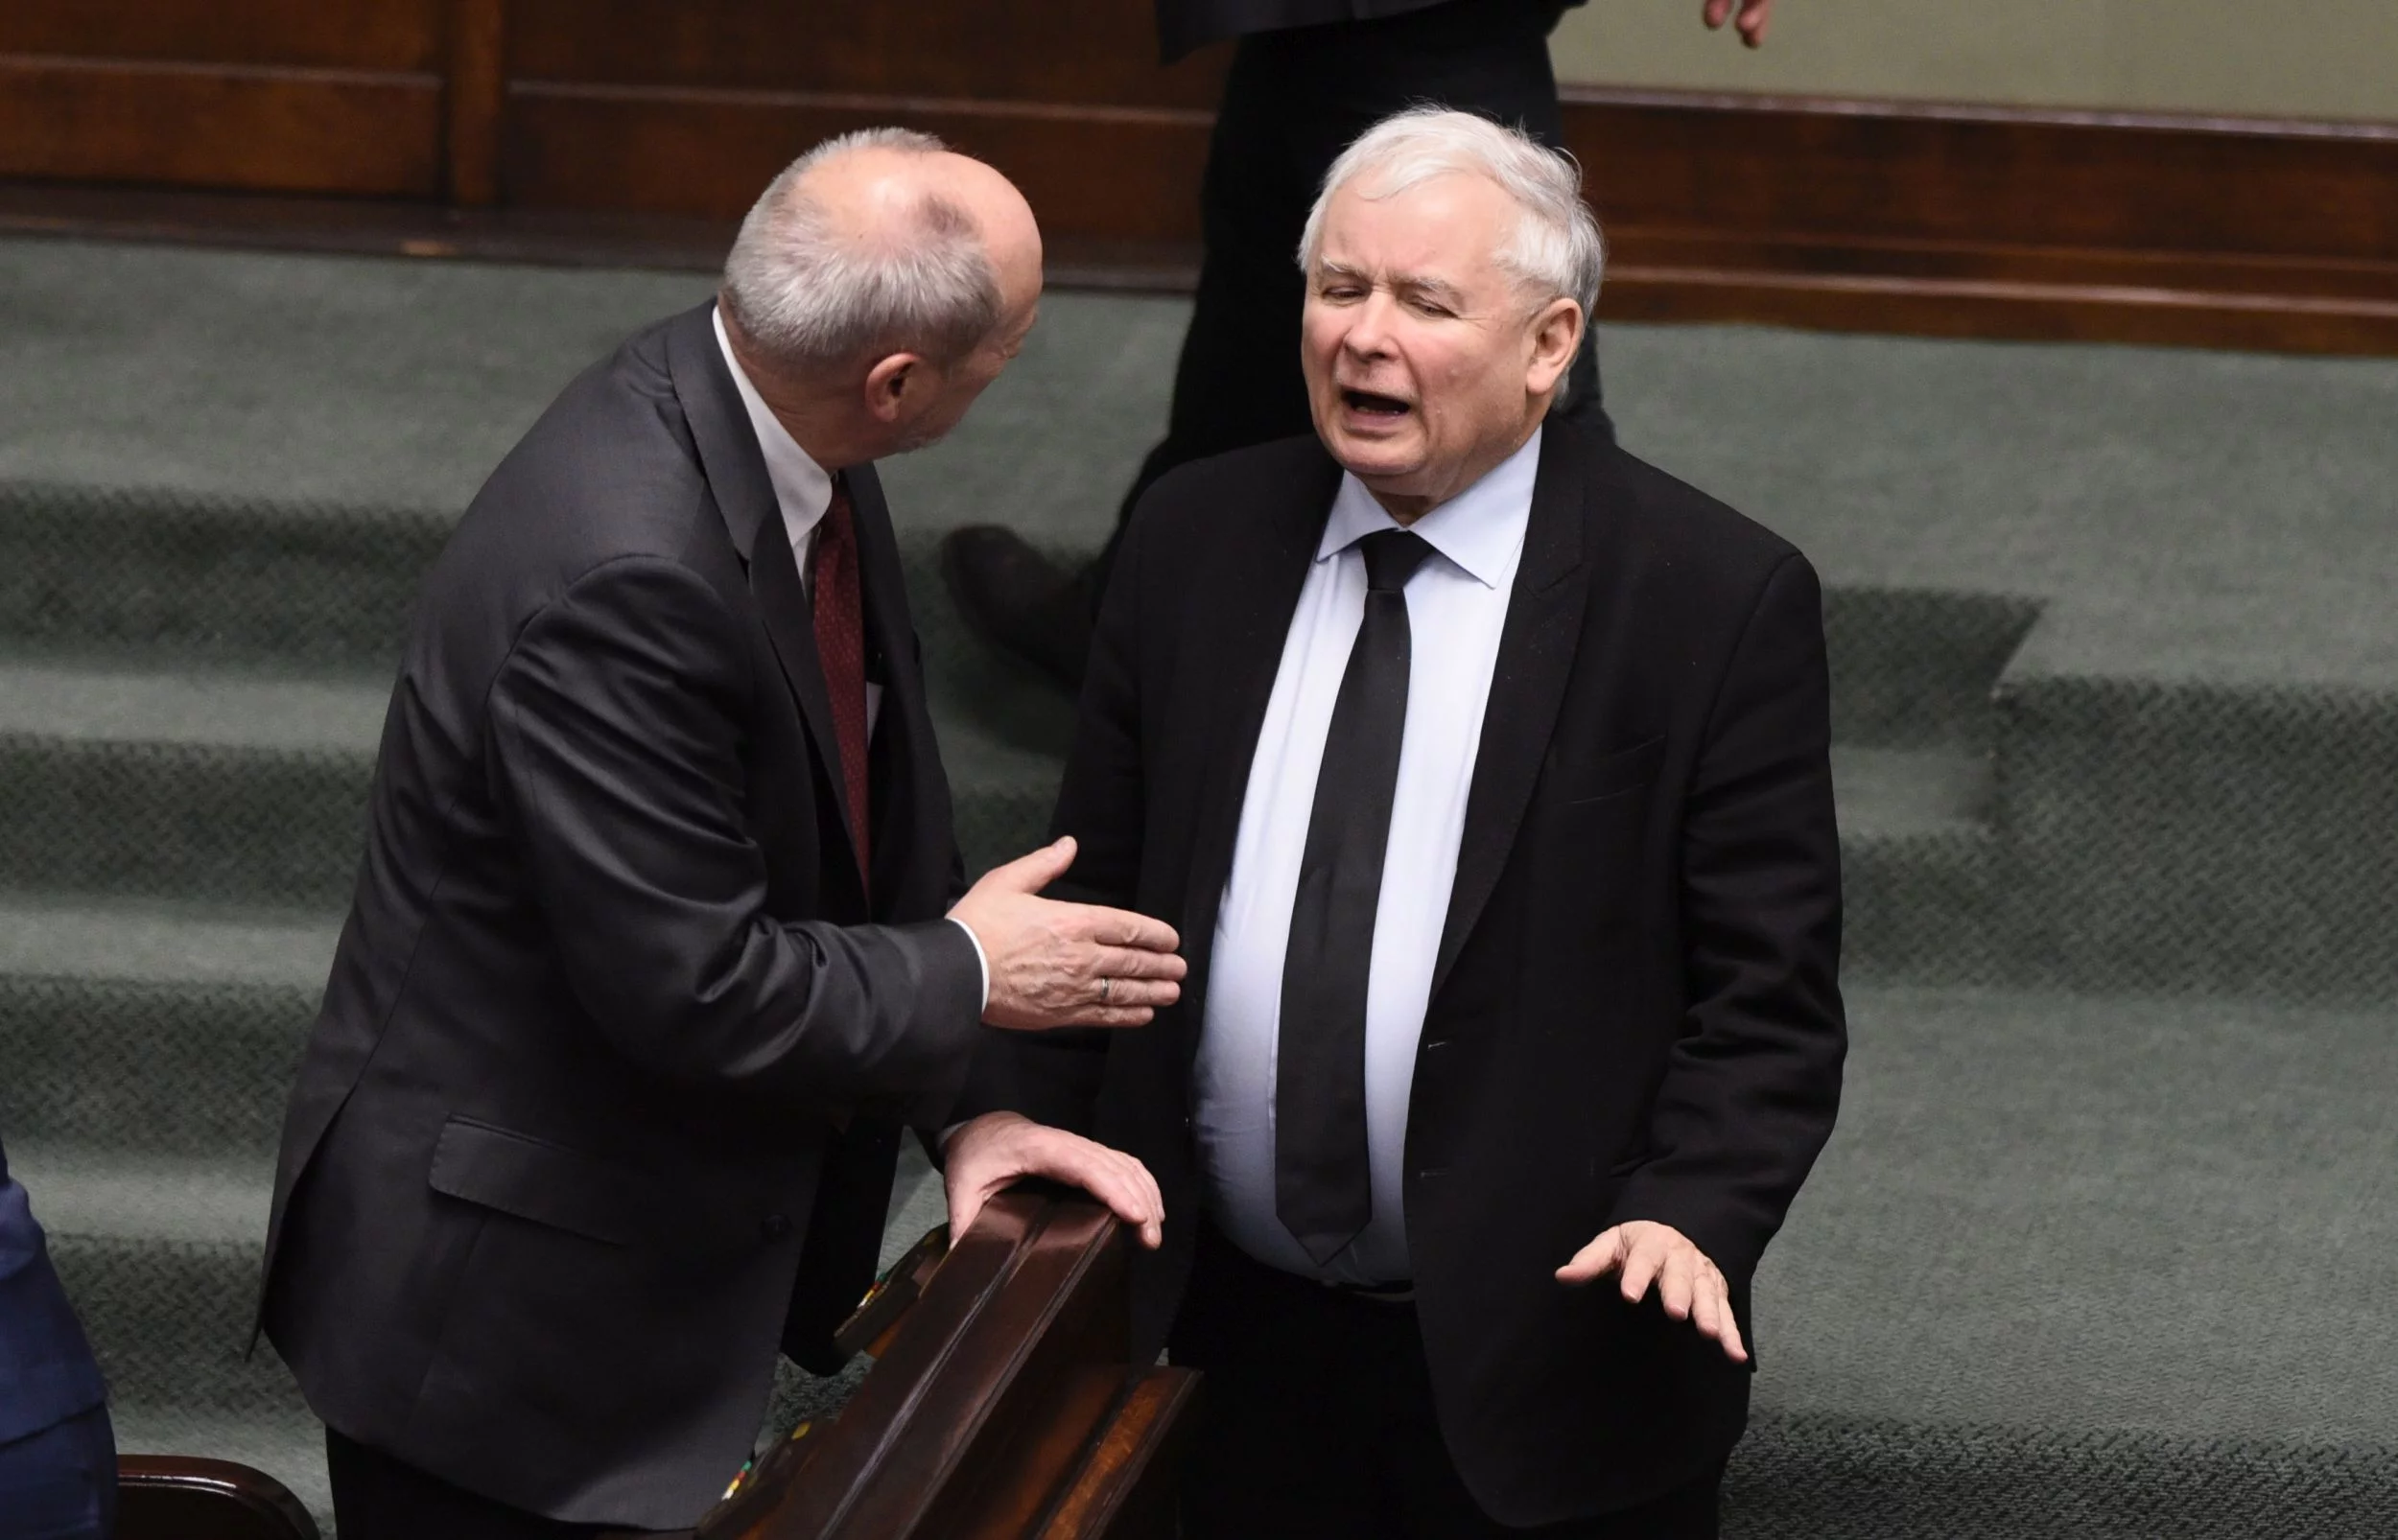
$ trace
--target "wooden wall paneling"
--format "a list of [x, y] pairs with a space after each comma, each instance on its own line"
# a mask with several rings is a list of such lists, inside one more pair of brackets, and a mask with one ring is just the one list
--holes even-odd
[[1894, 240], [2382, 261], [2398, 258], [2398, 124], [2305, 124], [1573, 88], [1566, 91], [1565, 128], [1602, 215], [1627, 222], [1751, 235], [1813, 233], [1856, 241]]
[[1759, 323], [1820, 330], [2005, 340], [2089, 341], [2354, 356], [2398, 356], [2398, 300], [2318, 298], [2188, 290], [1985, 280], [1793, 273], [1754, 268], [1697, 268], [1619, 264], [1610, 272], [1597, 308], [1601, 321]]
[[432, 198], [440, 188], [441, 101], [438, 77], [412, 73], [0, 55], [0, 176], [164, 183], [185, 186]]
[[463, 207], [485, 207], [499, 201], [501, 142], [505, 98], [506, 0], [449, 0], [446, 96], [445, 184], [449, 201]]
[[441, 68], [442, 0], [7, 0], [0, 4], [0, 54], [31, 54], [90, 58], [398, 71], [413, 73], [436, 72]]
[[578, 85], [518, 80], [509, 88], [505, 175], [511, 201], [529, 206], [635, 210], [715, 217], [738, 216], [788, 160], [825, 136], [870, 125], [898, 124], [926, 129], [999, 167], [1022, 187], [1046, 233], [1128, 242], [1183, 242], [1197, 238], [1197, 188], [1211, 115], [1191, 109], [1066, 106], [976, 100]]
[[529, 81], [741, 90], [823, 92], [1212, 110], [1229, 50], [1213, 49], [1166, 68], [1159, 65], [1151, 8], [1140, 0], [857, 0], [813, 5], [737, 0], [513, 0], [511, 54], [515, 75]]

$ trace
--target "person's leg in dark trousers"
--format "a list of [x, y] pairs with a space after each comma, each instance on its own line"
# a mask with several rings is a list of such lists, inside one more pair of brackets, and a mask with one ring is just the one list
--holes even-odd
[[1207, 1232], [1170, 1352], [1174, 1362], [1204, 1372], [1200, 1417], [1183, 1468], [1185, 1540], [1716, 1540], [1722, 1467], [1634, 1509], [1529, 1529], [1505, 1527], [1486, 1515], [1466, 1488], [1440, 1433], [1414, 1305], [1343, 1294], [1264, 1268]]
[[106, 1540], [114, 1533], [117, 1500], [116, 1452], [110, 1419], [105, 1406], [98, 1406], [51, 1427], [0, 1444], [0, 1535], [12, 1540]]
[[1229, 1247], [1210, 1226], [1203, 1229], [1199, 1254], [1168, 1352], [1173, 1363], [1203, 1373], [1198, 1416], [1181, 1468], [1183, 1540], [1388, 1540], [1391, 1533], [1375, 1481], [1366, 1388], [1359, 1383], [1346, 1313], [1356, 1305], [1307, 1282], [1267, 1269]]
[[[987, 637], [1070, 685], [1079, 680], [1096, 605], [1124, 523], [1147, 485], [1178, 465], [1234, 449], [1310, 432], [1312, 424], [1299, 361], [1300, 320], [1305, 287], [1296, 258], [1305, 217], [1334, 158], [1372, 125], [1412, 104], [1430, 103], [1475, 111], [1561, 145], [1563, 121], [1546, 39], [1561, 11], [1555, 0], [1454, 0], [1396, 17], [1258, 34], [1240, 39], [1224, 89], [1202, 185], [1203, 266], [1178, 365], [1166, 435], [1149, 454], [1120, 505], [1117, 534], [1098, 561], [1077, 574], [1061, 573], [1008, 529], [985, 525], [954, 531], [943, 548], [945, 577], [963, 613]], [[1601, 401], [1593, 342], [1587, 338], [1569, 375], [1564, 417], [1612, 436]]]
[[459, 1488], [327, 1428], [326, 1446], [336, 1525], [341, 1540], [583, 1540], [602, 1532], [596, 1527], [571, 1524], [520, 1510]]

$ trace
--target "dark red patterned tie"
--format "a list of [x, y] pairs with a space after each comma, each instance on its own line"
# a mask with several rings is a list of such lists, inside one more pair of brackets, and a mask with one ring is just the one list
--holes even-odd
[[843, 480], [835, 477], [829, 505], [817, 527], [813, 557], [813, 629], [820, 664], [831, 702], [850, 815], [852, 836], [863, 882], [870, 872], [868, 797], [868, 725], [861, 590], [853, 506]]

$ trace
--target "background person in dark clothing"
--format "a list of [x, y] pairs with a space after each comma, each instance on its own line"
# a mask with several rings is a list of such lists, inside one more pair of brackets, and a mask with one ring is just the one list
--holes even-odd
[[5, 1152], [0, 1150], [0, 1540], [103, 1540], [113, 1531], [116, 1502], [115, 1446], [99, 1366], [49, 1259], [42, 1230], [31, 1213], [26, 1190], [9, 1176]]
[[[1305, 215], [1333, 158], [1371, 125], [1408, 105], [1432, 102], [1522, 128], [1545, 144], [1563, 146], [1563, 123], [1547, 36], [1572, 0], [1155, 0], [1162, 53], [1166, 63], [1227, 36], [1239, 39], [1215, 121], [1202, 190], [1203, 267], [1176, 375], [1166, 435], [1148, 455], [1119, 508], [1117, 533], [1142, 492], [1164, 473], [1190, 460], [1312, 432], [1295, 344], [1304, 286], [1294, 259]], [[1064, 572], [1005, 526], [974, 525], [952, 532], [943, 546], [943, 575], [963, 615], [991, 642], [1078, 690], [1096, 606], [1117, 542], [1081, 572]], [[1587, 334], [1559, 412], [1612, 438], [1601, 397], [1594, 344]], [[1702, 17], [1713, 28], [1731, 20], [1750, 47], [1761, 42], [1773, 0], [1705, 0]]]

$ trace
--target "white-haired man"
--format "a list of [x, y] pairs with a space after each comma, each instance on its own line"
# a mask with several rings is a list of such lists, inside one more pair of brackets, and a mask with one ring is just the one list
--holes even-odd
[[[1036, 898], [1072, 856], [1063, 844], [997, 870], [965, 894], [891, 526], [871, 462], [947, 432], [1018, 349], [1035, 318], [1042, 258], [1030, 209], [999, 175], [920, 135], [883, 129], [824, 144], [770, 185], [739, 235], [717, 301], [646, 329], [573, 384], [490, 478], [425, 583], [386, 728], [361, 878], [286, 1119], [266, 1262], [262, 1320], [325, 1424], [335, 1508], [343, 1538], [544, 1536], [690, 1527], [750, 1450], [779, 1347], [814, 1369], [832, 1367], [831, 1331], [871, 1280], [903, 1119], [939, 1125], [983, 1020], [1004, 1028], [1137, 1025], [1175, 997], [1174, 933], [1154, 921]], [[1134, 1222], [1156, 1223], [1156, 1192], [1130, 1158], [1087, 1152], [1080, 1176]]]
[[1208, 1372], [1207, 1410], [1186, 1480], [1186, 1533], [1203, 1537], [1713, 1536], [1722, 1472], [1747, 1412], [1749, 1281], [1833, 1122], [1846, 1035], [1836, 980], [1840, 904], [1820, 587], [1805, 559], [1773, 534], [1600, 439], [1547, 417], [1599, 285], [1602, 249], [1571, 162], [1483, 119], [1430, 109], [1386, 119], [1336, 162], [1305, 229], [1304, 362], [1318, 434], [1199, 461], [1159, 481], [1135, 518], [1104, 606], [1055, 828], [1080, 841], [1083, 893], [1166, 920], [1189, 941], [1185, 997], [1142, 1033], [985, 1045], [948, 1143], [952, 1214], [961, 1222], [1045, 1139], [1053, 1170], [1086, 1159], [1078, 1133], [1142, 1159], [1164, 1192], [1165, 1246], [1136, 1263], [1135, 1341]]

